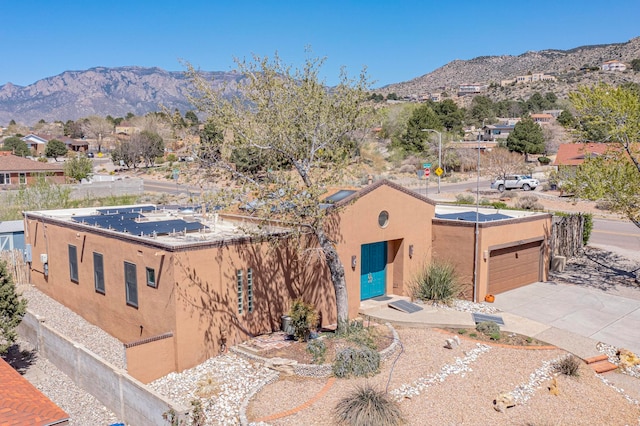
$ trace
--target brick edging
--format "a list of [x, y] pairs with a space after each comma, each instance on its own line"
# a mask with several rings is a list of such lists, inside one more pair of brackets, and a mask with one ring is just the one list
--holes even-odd
[[309, 407], [326, 394], [336, 381], [336, 377], [329, 377], [326, 383], [320, 391], [310, 399], [305, 402], [304, 403], [293, 408], [285, 411], [283, 411], [270, 415], [257, 419], [253, 422], [267, 422], [279, 419], [296, 413], [305, 409]]

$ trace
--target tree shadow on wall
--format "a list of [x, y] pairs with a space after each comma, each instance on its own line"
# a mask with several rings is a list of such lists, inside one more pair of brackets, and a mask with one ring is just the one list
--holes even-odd
[[[177, 305], [183, 305], [189, 318], [202, 332], [207, 357], [219, 354], [227, 347], [257, 335], [269, 333], [280, 328], [282, 315], [287, 314], [292, 299], [301, 298], [323, 308], [323, 316], [335, 309], [333, 293], [327, 294], [327, 277], [324, 265], [312, 252], [300, 249], [300, 242], [282, 238], [277, 241], [254, 239], [228, 241], [217, 247], [203, 249], [211, 252], [206, 264], [192, 259], [196, 256], [176, 256], [175, 266]], [[249, 270], [251, 271], [252, 306], [249, 299]]]

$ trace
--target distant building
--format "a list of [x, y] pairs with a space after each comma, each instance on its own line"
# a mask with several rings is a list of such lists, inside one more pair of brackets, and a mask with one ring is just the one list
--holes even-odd
[[605, 61], [601, 66], [601, 70], [606, 71], [624, 71], [628, 68], [626, 66], [623, 62], [616, 60]]
[[536, 82], [541, 81], [556, 81], [556, 77], [542, 73], [533, 73], [525, 75], [517, 76], [513, 79], [509, 79], [501, 80], [500, 85], [505, 86], [512, 84], [524, 84]]
[[541, 112], [545, 114], [549, 114], [552, 116], [556, 119], [558, 118], [563, 111], [562, 109], [555, 109], [551, 110], [544, 110]]
[[560, 167], [570, 167], [574, 168], [582, 164], [588, 158], [601, 156], [606, 153], [610, 146], [605, 143], [566, 143], [560, 145], [553, 165]]
[[472, 94], [478, 94], [486, 91], [488, 86], [488, 85], [484, 84], [475, 83], [471, 84], [461, 84], [458, 89], [458, 96], [462, 96]]
[[483, 131], [481, 134], [481, 141], [494, 141], [498, 139], [507, 139], [509, 135], [515, 128], [515, 124], [497, 124], [495, 125], [487, 125], [483, 127]]
[[531, 114], [531, 119], [535, 122], [539, 124], [546, 124], [550, 123], [555, 120], [553, 116], [551, 114], [543, 113], [537, 113], [535, 114]]
[[0, 251], [24, 250], [25, 246], [24, 237], [24, 224], [22, 220], [16, 220], [12, 221], [0, 221]]
[[0, 189], [13, 189], [17, 188], [21, 185], [27, 185], [35, 182], [39, 176], [44, 176], [48, 181], [56, 183], [64, 183], [65, 179], [64, 174], [64, 169], [62, 164], [50, 164], [12, 155], [9, 151], [0, 152]]

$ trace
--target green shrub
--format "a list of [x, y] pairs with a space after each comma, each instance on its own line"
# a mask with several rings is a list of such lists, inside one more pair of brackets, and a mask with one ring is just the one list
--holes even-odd
[[438, 301], [448, 301], [457, 296], [460, 291], [460, 287], [455, 269], [453, 265], [448, 263], [437, 261], [433, 261], [428, 267], [423, 269], [409, 284], [409, 291], [414, 299]]
[[465, 329], [459, 329], [458, 332], [458, 334], [462, 335], [466, 334], [467, 330]]
[[581, 215], [584, 219], [583, 226], [583, 244], [586, 245], [588, 244], [592, 231], [593, 227], [593, 215], [589, 213], [585, 213]]
[[475, 333], [471, 333], [468, 335], [472, 338], [478, 337], [477, 336], [477, 334]]
[[478, 323], [476, 326], [476, 330], [488, 336], [490, 336], [496, 333], [500, 334], [500, 329], [498, 324], [496, 322], [490, 321], [485, 321]]
[[496, 341], [500, 340], [501, 336], [499, 332], [495, 333], [493, 333], [490, 335], [490, 339]]
[[554, 365], [556, 372], [566, 375], [575, 377], [579, 375], [579, 369], [581, 361], [575, 356], [570, 354], [570, 355], [564, 357], [558, 361]]
[[531, 195], [525, 195], [520, 198], [516, 201], [515, 206], [517, 209], [530, 210], [543, 210], [544, 206], [538, 202], [538, 197]]
[[545, 156], [540, 156], [542, 157], [538, 157], [538, 162], [542, 165], [548, 165], [551, 161], [551, 159]]
[[312, 355], [314, 364], [324, 364], [326, 357], [326, 353], [327, 347], [323, 340], [317, 339], [313, 339], [308, 342], [306, 350]]
[[357, 388], [350, 394], [338, 402], [335, 408], [335, 417], [336, 423], [343, 425], [356, 426], [368, 426], [372, 425], [381, 426], [394, 426], [404, 423], [401, 410], [397, 403], [390, 398], [386, 393], [375, 390], [371, 385], [367, 384]]
[[496, 201], [491, 203], [491, 205], [496, 209], [505, 209], [507, 208], [507, 204], [504, 202], [499, 201]]
[[343, 327], [341, 332], [336, 333], [336, 337], [340, 337], [344, 338], [348, 341], [360, 346], [366, 347], [376, 351], [376, 348], [375, 338], [377, 334], [377, 328], [373, 327], [364, 327], [363, 321], [353, 320]]
[[176, 162], [178, 159], [176, 155], [172, 153], [166, 156], [166, 161], [170, 162], [171, 163]]
[[475, 204], [475, 197], [472, 195], [459, 194], [457, 195], [456, 196], [456, 203], [459, 204]]
[[318, 320], [318, 315], [313, 305], [306, 303], [300, 299], [296, 299], [293, 303], [291, 308], [288, 314], [291, 318], [291, 324], [294, 330], [294, 336], [296, 340], [307, 341], [312, 330], [312, 328], [316, 327]]
[[348, 347], [337, 353], [333, 366], [333, 372], [336, 377], [345, 378], [352, 376], [359, 377], [368, 377], [378, 373], [380, 366], [380, 356], [378, 352], [366, 347], [354, 348]]

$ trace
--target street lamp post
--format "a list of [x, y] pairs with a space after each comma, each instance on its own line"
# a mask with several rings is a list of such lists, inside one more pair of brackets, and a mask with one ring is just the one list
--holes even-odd
[[[433, 129], [421, 129], [421, 131], [428, 132], [433, 132], [437, 134], [439, 139], [438, 146], [438, 168], [442, 168], [442, 136], [441, 132]], [[437, 173], [438, 183], [437, 192], [439, 195], [440, 191], [440, 174]]]

